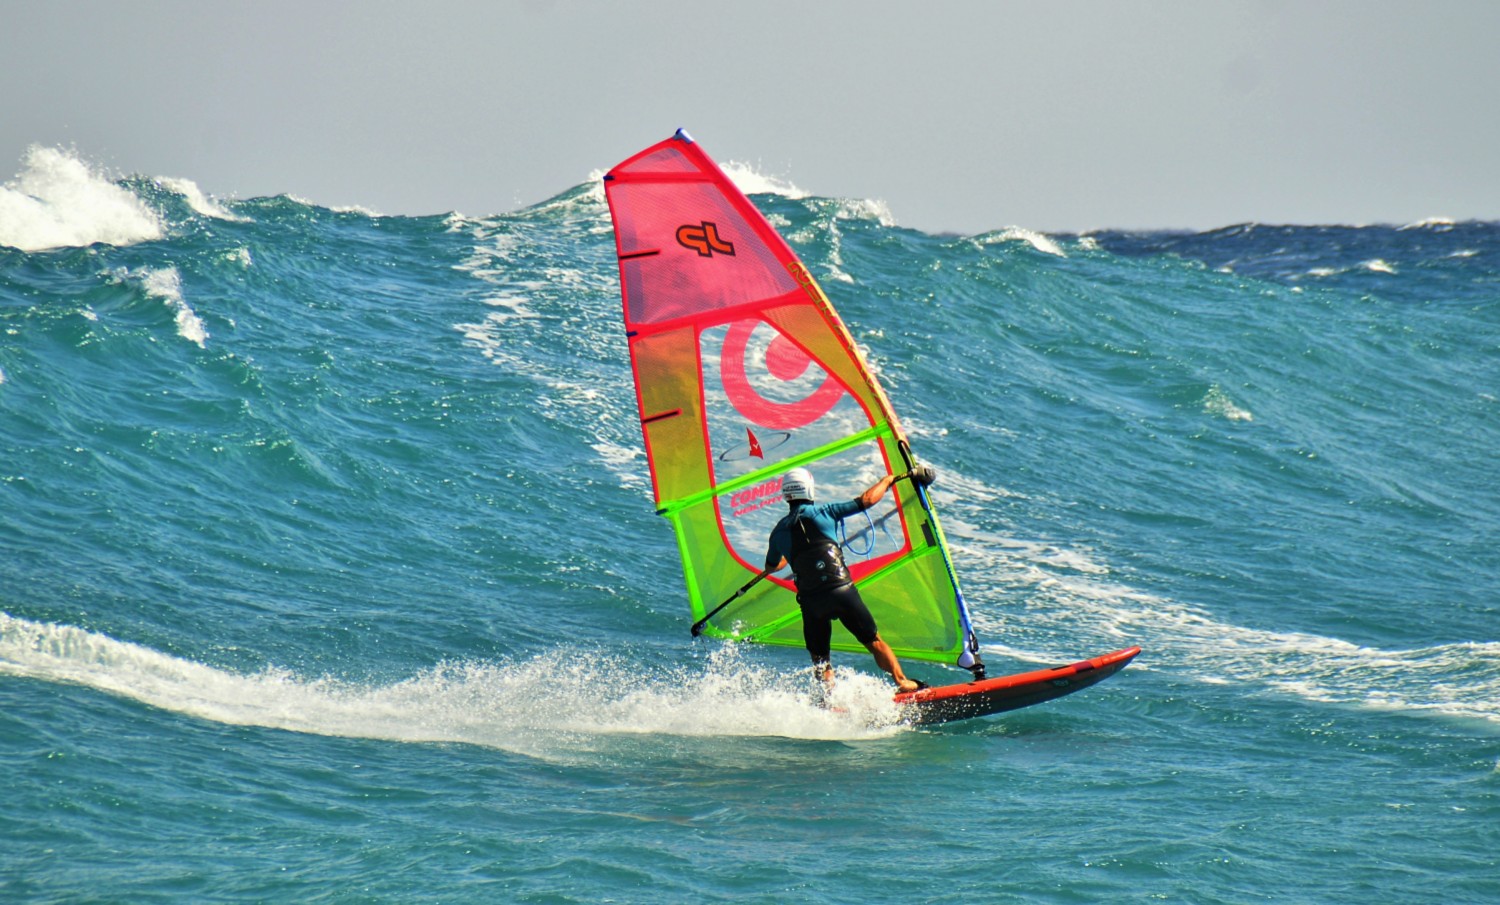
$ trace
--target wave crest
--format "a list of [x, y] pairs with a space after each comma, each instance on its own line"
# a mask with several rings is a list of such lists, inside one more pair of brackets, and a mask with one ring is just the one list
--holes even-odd
[[160, 239], [165, 231], [161, 218], [134, 194], [112, 181], [73, 152], [51, 147], [31, 146], [23, 157], [23, 168], [12, 181], [0, 187], [0, 244], [30, 252], [66, 247], [84, 247], [98, 243], [121, 246]]

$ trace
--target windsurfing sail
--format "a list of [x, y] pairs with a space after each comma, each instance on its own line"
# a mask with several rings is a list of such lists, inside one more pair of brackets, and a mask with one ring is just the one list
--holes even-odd
[[[700, 620], [733, 594], [736, 599], [704, 624], [708, 636], [802, 647], [801, 617], [789, 568], [744, 588], [764, 567], [769, 533], [786, 509], [779, 492], [783, 473], [804, 466], [816, 475], [820, 500], [852, 499], [887, 473], [903, 474], [917, 465], [896, 415], [848, 330], [807, 268], [750, 201], [686, 133], [682, 131], [618, 164], [603, 179], [615, 231], [626, 329], [656, 504], [676, 532], [693, 618]], [[850, 570], [886, 641], [900, 657], [954, 663], [982, 674], [978, 645], [931, 500], [922, 485], [903, 481], [874, 508], [844, 521], [843, 549]], [[862, 645], [835, 623], [834, 650], [863, 651]]]

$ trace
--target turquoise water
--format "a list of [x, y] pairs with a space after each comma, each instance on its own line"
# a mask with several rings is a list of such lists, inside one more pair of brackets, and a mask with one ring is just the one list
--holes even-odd
[[[887, 691], [866, 658], [842, 659], [852, 715], [812, 707], [802, 651], [694, 643], [672, 533], [652, 508], [620, 318], [610, 219], [594, 182], [509, 215], [411, 218], [326, 209], [291, 197], [213, 200], [186, 181], [104, 179], [70, 158], [33, 155], [24, 178], [0, 190], [0, 635], [0, 898], [7, 901], [654, 902], [664, 901], [1363, 902], [1500, 901], [1500, 240], [1500, 224], [1432, 222], [1407, 227], [1237, 227], [1209, 233], [936, 236], [898, 227], [876, 205], [778, 190], [753, 195], [818, 276], [883, 379], [920, 455], [941, 471], [933, 493], [994, 675], [1140, 644], [1146, 652], [1117, 678], [1068, 699], [999, 717], [915, 731], [882, 718]], [[936, 683], [966, 675], [913, 663], [910, 673]]]

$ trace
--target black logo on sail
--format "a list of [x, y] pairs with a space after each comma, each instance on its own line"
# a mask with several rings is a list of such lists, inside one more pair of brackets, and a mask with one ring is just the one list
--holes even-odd
[[698, 224], [684, 224], [676, 230], [676, 239], [679, 244], [694, 251], [701, 256], [707, 257], [716, 253], [734, 256], [734, 244], [726, 241], [718, 235], [716, 223], [705, 221]]

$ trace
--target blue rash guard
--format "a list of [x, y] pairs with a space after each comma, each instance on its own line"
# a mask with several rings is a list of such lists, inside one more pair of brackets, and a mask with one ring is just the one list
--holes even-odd
[[766, 568], [773, 568], [784, 558], [791, 563], [793, 550], [792, 537], [792, 525], [798, 517], [804, 518], [820, 533], [826, 538], [833, 539], [837, 537], [838, 524], [851, 515], [864, 511], [861, 503], [856, 500], [828, 503], [810, 503], [803, 501], [793, 503], [788, 514], [782, 518], [771, 532], [766, 560]]

